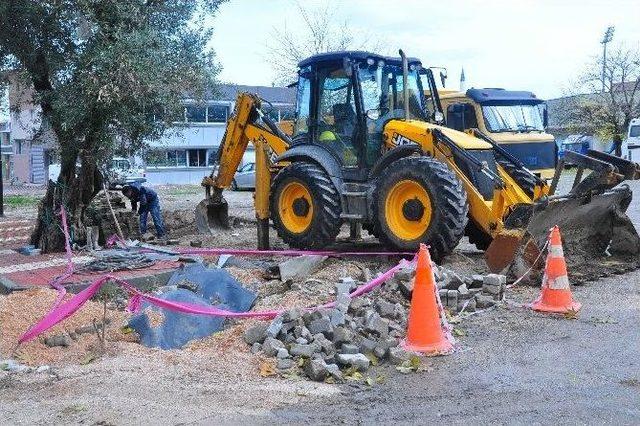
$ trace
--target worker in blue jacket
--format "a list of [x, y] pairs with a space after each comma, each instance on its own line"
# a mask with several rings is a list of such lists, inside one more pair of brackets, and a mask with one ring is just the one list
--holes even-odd
[[140, 232], [143, 236], [147, 231], [147, 225], [148, 213], [152, 216], [158, 239], [165, 236], [165, 229], [163, 223], [159, 200], [157, 193], [152, 189], [142, 186], [140, 182], [135, 182], [130, 185], [123, 186], [122, 191], [123, 195], [127, 197], [131, 202], [133, 212], [137, 211], [139, 215]]

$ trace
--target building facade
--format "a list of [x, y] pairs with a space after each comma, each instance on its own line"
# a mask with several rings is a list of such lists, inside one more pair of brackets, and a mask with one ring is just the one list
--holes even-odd
[[[292, 119], [295, 105], [295, 88], [251, 86], [225, 84], [219, 87], [216, 95], [201, 103], [190, 99], [184, 99], [184, 119], [174, 123], [160, 138], [146, 141], [147, 148], [143, 154], [129, 159], [137, 166], [144, 168], [147, 181], [151, 184], [199, 184], [204, 176], [208, 175], [216, 161], [218, 149], [223, 138], [227, 121], [234, 108], [238, 92], [251, 92], [266, 100], [265, 111], [274, 120]], [[10, 77], [8, 95], [10, 111], [9, 121], [0, 124], [0, 139], [2, 146], [3, 173], [6, 181], [36, 184], [45, 184], [49, 177], [49, 167], [56, 157], [55, 152], [56, 146], [51, 136], [41, 134], [40, 107], [33, 102], [31, 90]], [[254, 157], [251, 146], [242, 163], [251, 162]]]
[[[209, 175], [216, 161], [218, 150], [223, 139], [227, 121], [234, 108], [238, 92], [252, 92], [269, 102], [264, 105], [265, 112], [276, 121], [293, 119], [295, 100], [295, 89], [280, 87], [246, 86], [226, 84], [219, 87], [218, 95], [207, 101], [200, 103], [190, 100], [185, 100], [184, 121], [177, 122], [158, 139], [146, 141], [149, 148], [142, 158], [147, 180], [150, 184], [199, 184], [204, 176]], [[255, 160], [255, 154], [250, 146], [243, 160], [243, 164]]]

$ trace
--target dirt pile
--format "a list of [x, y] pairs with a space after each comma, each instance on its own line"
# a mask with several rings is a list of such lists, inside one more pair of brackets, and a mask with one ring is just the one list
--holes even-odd
[[[78, 363], [88, 362], [89, 358], [97, 355], [102, 349], [93, 325], [94, 321], [101, 325], [103, 318], [103, 303], [89, 301], [77, 312], [36, 339], [18, 346], [14, 354], [19, 337], [30, 327], [41, 319], [52, 307], [57, 297], [57, 291], [44, 288], [38, 288], [12, 293], [6, 296], [0, 296], [0, 354], [4, 357], [12, 357], [24, 364], [29, 365]], [[121, 340], [135, 340], [135, 336], [125, 333], [120, 329], [129, 315], [122, 311], [107, 309], [106, 341]], [[108, 350], [112, 345], [106, 345]]]

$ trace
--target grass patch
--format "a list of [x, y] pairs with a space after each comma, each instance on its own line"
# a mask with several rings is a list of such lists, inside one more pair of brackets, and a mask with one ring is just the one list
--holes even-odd
[[204, 190], [201, 186], [197, 185], [180, 185], [182, 186], [177, 186], [169, 188], [164, 191], [160, 191], [165, 193], [165, 195], [172, 196], [196, 195], [198, 195]]
[[24, 195], [8, 195], [4, 197], [4, 205], [11, 207], [29, 207], [37, 205], [41, 198], [40, 197]]

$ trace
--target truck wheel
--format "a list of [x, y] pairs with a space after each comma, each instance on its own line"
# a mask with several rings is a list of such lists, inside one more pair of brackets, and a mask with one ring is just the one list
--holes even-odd
[[395, 161], [381, 173], [374, 196], [376, 219], [376, 229], [382, 242], [399, 250], [417, 251], [420, 243], [429, 245], [432, 258], [438, 262], [455, 248], [464, 234], [464, 230], [468, 220], [468, 205], [465, 191], [462, 184], [453, 173], [443, 163], [428, 157], [408, 157]]
[[510, 162], [506, 160], [501, 158], [497, 158], [498, 163], [505, 171], [523, 190], [529, 197], [533, 198], [536, 181], [529, 173], [516, 167]]
[[309, 249], [323, 248], [333, 243], [340, 230], [342, 222], [340, 216], [341, 212], [340, 197], [335, 187], [324, 170], [315, 164], [303, 162], [298, 162], [290, 165], [280, 171], [273, 181], [271, 192], [271, 215], [276, 231], [286, 244], [294, 248]]

